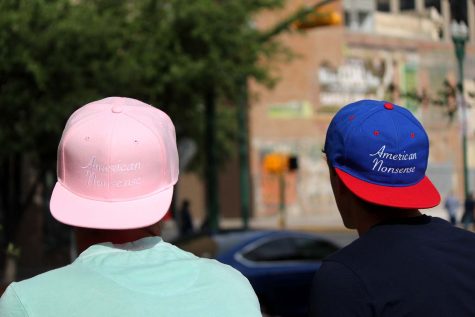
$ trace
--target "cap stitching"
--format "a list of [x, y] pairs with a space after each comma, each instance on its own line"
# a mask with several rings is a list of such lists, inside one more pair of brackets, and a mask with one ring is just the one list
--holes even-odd
[[[398, 113], [399, 113], [407, 119], [409, 119], [412, 123], [416, 124], [423, 133], [424, 136], [427, 142], [428, 143], [429, 143], [429, 139], [427, 133], [422, 125], [418, 120], [414, 120], [414, 117], [410, 116], [406, 111], [410, 111], [404, 108], [403, 109], [407, 110], [405, 111], [398, 111]], [[428, 150], [429, 152], [429, 147]]]
[[[139, 119], [133, 116], [126, 113], [124, 113], [126, 116], [140, 124], [152, 133], [157, 139], [162, 150], [159, 153], [161, 161], [162, 162], [169, 162], [166, 160], [165, 153], [166, 147], [163, 138], [163, 136], [157, 133], [145, 123]], [[161, 168], [161, 176], [165, 178], [165, 170], [162, 165]], [[151, 107], [159, 111], [158, 109], [152, 106]], [[167, 164], [167, 169], [169, 166], [169, 164]], [[160, 116], [160, 112], [158, 113]], [[170, 180], [173, 181], [173, 179]], [[162, 119], [161, 117], [160, 120]]]
[[[364, 122], [367, 120], [379, 110], [379, 109], [375, 107], [375, 108], [368, 112], [365, 117], [364, 117], [360, 120], [360, 124], [354, 129], [360, 129], [361, 131], [361, 126], [362, 128]], [[344, 149], [344, 159], [346, 163], [347, 161], [347, 152], [349, 149], [349, 147], [347, 145], [347, 140], [348, 136], [352, 130], [352, 129], [348, 128], [343, 138], [345, 146]], [[351, 123], [354, 124], [354, 122]], [[364, 107], [366, 106], [361, 106]]]
[[134, 197], [125, 199], [110, 199], [112, 198], [103, 199], [95, 198], [84, 195], [72, 190], [68, 187], [60, 180], [57, 181], [68, 191], [72, 194], [87, 200], [94, 201], [109, 203], [118, 203], [131, 202], [137, 200], [145, 199], [151, 197], [169, 189], [174, 187], [176, 183], [170, 185], [164, 188], [157, 189], [152, 192], [139, 196]]
[[[397, 153], [401, 153], [401, 144], [399, 143], [400, 139], [400, 135], [398, 127], [395, 122], [394, 119], [394, 115], [390, 115], [390, 120], [394, 127], [394, 130], [396, 135], [395, 144], [396, 142], [395, 146]], [[392, 184], [394, 183], [395, 179], [392, 179], [390, 178]], [[397, 113], [397, 112], [398, 111], [394, 112]]]
[[[104, 114], [104, 111], [98, 111], [81, 119], [72, 125], [68, 126], [70, 119], [66, 124], [66, 126], [59, 144], [58, 151], [61, 151], [62, 169], [63, 181], [65, 181], [66, 175], [66, 170], [64, 162], [65, 162], [65, 156], [64, 146], [72, 133], [71, 130], [74, 127], [79, 127], [87, 123], [95, 118], [95, 115], [100, 115]], [[77, 129], [79, 128], [74, 128]]]
[[[116, 133], [118, 119], [121, 117], [116, 114], [115, 114], [111, 116], [113, 117], [113, 123], [112, 127], [109, 132], [108, 143], [107, 156], [107, 160], [108, 164], [112, 164], [112, 146], [113, 138]], [[111, 194], [111, 185], [110, 187], [111, 181], [111, 171], [107, 169], [107, 196], [109, 197]]]

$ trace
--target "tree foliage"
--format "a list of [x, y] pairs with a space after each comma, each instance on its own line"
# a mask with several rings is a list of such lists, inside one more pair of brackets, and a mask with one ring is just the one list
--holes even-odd
[[0, 104], [2, 112], [0, 119], [0, 155], [31, 152], [40, 156], [40, 162], [54, 163], [55, 148], [66, 118], [75, 108], [92, 100], [113, 95], [134, 97], [162, 108], [170, 113], [176, 124], [179, 135], [198, 136], [201, 129], [203, 94], [212, 87], [217, 93], [217, 98], [223, 102], [233, 100], [236, 93], [236, 80], [243, 76], [252, 77], [261, 82], [270, 83], [272, 79], [267, 69], [257, 61], [263, 56], [270, 56], [277, 50], [273, 42], [263, 43], [259, 40], [259, 31], [252, 27], [252, 18], [259, 10], [276, 8], [282, 4], [280, 0], [228, 0], [224, 1], [212, 0], [147, 0], [139, 1], [111, 0], [80, 1], [52, 0], [1, 0], [0, 5]]

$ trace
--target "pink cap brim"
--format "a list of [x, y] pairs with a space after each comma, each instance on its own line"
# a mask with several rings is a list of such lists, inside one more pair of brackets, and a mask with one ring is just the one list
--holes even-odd
[[374, 204], [399, 208], [405, 208], [410, 209], [414, 208], [421, 209], [431, 208], [437, 206], [441, 200], [440, 194], [426, 175], [418, 184], [410, 186], [400, 187], [383, 186], [370, 183], [361, 180], [337, 168], [335, 168], [336, 173], [345, 185], [358, 197], [366, 201]]
[[50, 209], [54, 218], [63, 223], [73, 226], [100, 229], [131, 229], [145, 227], [152, 225], [159, 221], [167, 212], [171, 203], [173, 194], [173, 186], [145, 198], [125, 201], [116, 201], [108, 202], [89, 199], [76, 195], [63, 186], [60, 182], [57, 182], [53, 191], [50, 203]]

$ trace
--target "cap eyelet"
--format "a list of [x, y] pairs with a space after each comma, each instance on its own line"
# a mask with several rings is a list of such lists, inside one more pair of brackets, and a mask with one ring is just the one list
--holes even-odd
[[112, 113], [121, 113], [123, 112], [123, 108], [122, 105], [114, 105], [111, 109]]
[[393, 110], [394, 108], [393, 104], [389, 103], [385, 103], [384, 106], [385, 109], [389, 110]]

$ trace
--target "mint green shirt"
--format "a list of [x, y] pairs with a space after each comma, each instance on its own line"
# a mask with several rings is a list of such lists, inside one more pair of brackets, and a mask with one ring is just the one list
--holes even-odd
[[199, 258], [172, 245], [163, 241], [156, 236], [121, 245], [113, 245], [109, 243], [92, 246], [85, 251], [70, 265], [42, 274], [30, 279], [10, 285], [0, 300], [0, 316], [5, 317], [27, 316], [34, 317], [74, 317], [169, 316], [244, 317], [261, 316], [258, 301], [252, 287], [243, 275], [231, 267], [209, 259]]

